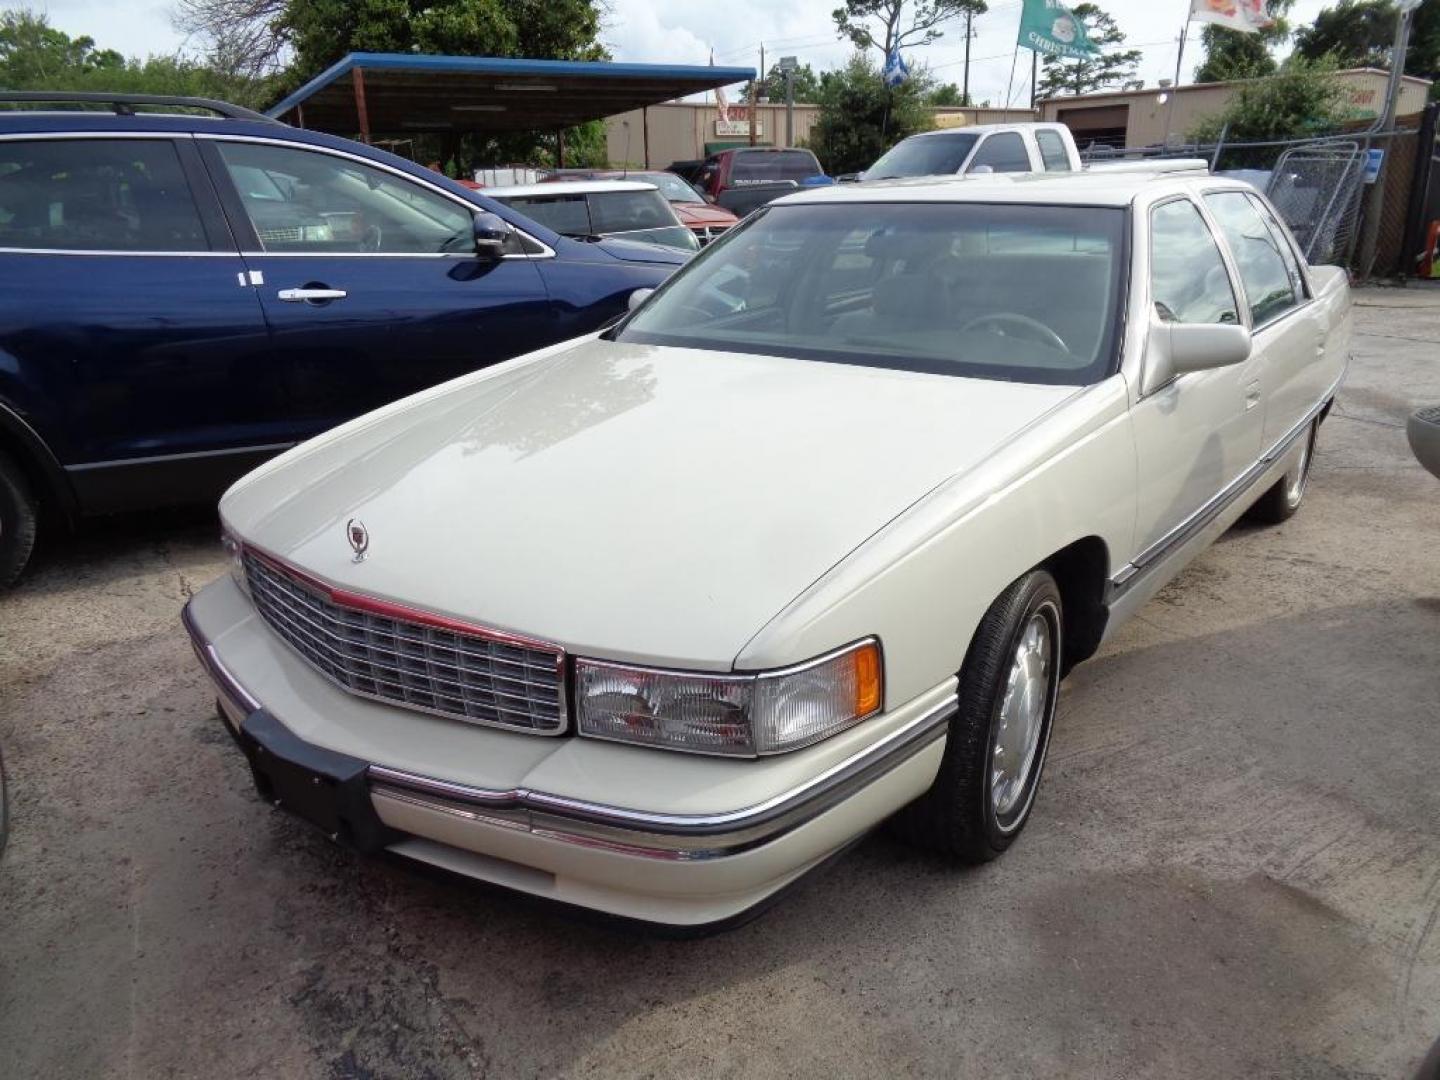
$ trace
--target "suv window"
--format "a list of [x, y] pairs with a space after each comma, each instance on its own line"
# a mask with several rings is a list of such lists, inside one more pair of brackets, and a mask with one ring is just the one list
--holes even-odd
[[1177, 200], [1157, 206], [1151, 213], [1151, 292], [1157, 314], [1163, 321], [1189, 323], [1239, 323], [1236, 303], [1227, 270], [1216, 242], [1198, 209], [1189, 200]]
[[735, 153], [730, 179], [732, 184], [771, 182], [789, 180], [800, 181], [823, 172], [811, 151], [801, 150], [756, 151]]
[[518, 196], [501, 199], [504, 203], [522, 214], [562, 235], [577, 237], [589, 236], [592, 232], [586, 200], [582, 193], [552, 196]]
[[1254, 326], [1260, 326], [1299, 304], [1302, 297], [1287, 267], [1281, 245], [1244, 192], [1213, 192], [1204, 197], [1219, 223], [1237, 263]]
[[1071, 164], [1063, 140], [1055, 131], [1041, 129], [1035, 132], [1035, 137], [1046, 171], [1071, 171]]
[[64, 140], [0, 141], [0, 248], [152, 252], [209, 251], [200, 217], [174, 146], [167, 140], [125, 139], [68, 139]]
[[1013, 132], [1005, 132], [989, 136], [981, 144], [967, 168], [967, 172], [973, 172], [977, 166], [988, 165], [995, 172], [1028, 172], [1032, 167], [1021, 136]]
[[331, 154], [262, 144], [221, 141], [218, 149], [265, 252], [348, 254], [362, 252], [405, 254], [473, 252], [473, 215], [467, 208], [383, 170]]

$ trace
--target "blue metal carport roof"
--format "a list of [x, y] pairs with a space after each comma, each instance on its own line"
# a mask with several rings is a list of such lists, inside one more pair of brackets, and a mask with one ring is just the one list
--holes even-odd
[[571, 61], [358, 52], [349, 54], [267, 111], [271, 117], [292, 119], [305, 127], [345, 135], [397, 135], [425, 132], [506, 132], [562, 128], [755, 78], [753, 68]]

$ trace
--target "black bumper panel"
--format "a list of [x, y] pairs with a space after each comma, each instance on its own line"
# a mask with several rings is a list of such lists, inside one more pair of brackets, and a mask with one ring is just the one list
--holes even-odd
[[245, 754], [258, 792], [263, 798], [316, 826], [337, 842], [361, 852], [376, 852], [399, 840], [404, 835], [385, 826], [373, 809], [367, 777], [368, 762], [304, 742], [263, 708], [249, 714], [237, 732], [226, 725]]

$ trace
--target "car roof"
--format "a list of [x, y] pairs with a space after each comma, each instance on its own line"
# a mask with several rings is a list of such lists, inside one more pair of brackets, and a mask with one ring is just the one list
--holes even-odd
[[1083, 170], [1069, 173], [1025, 173], [908, 178], [804, 189], [775, 201], [772, 205], [838, 203], [979, 202], [1103, 206], [1127, 206], [1139, 198], [1157, 198], [1170, 194], [1227, 189], [1244, 189], [1250, 186], [1210, 175], [1189, 175], [1170, 172], [1112, 172]]
[[1048, 122], [1016, 122], [1008, 123], [966, 125], [944, 128], [914, 134], [901, 141], [968, 134], [981, 135], [998, 132], [1034, 130], [1056, 130], [1065, 126], [1061, 124]]
[[651, 191], [657, 190], [654, 184], [639, 181], [595, 179], [589, 180], [555, 181], [532, 184], [485, 188], [485, 194], [498, 198], [546, 195], [587, 194], [614, 192]]

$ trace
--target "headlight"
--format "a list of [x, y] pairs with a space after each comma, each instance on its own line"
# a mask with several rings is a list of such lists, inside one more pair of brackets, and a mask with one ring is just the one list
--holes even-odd
[[879, 712], [883, 701], [881, 659], [878, 641], [870, 638], [803, 664], [775, 671], [741, 675], [691, 673], [580, 659], [575, 664], [578, 727], [581, 735], [694, 752], [750, 757], [796, 749], [820, 741]]
[[222, 525], [221, 544], [228, 557], [230, 573], [232, 578], [240, 589], [248, 596], [249, 590], [243, 559], [243, 542], [226, 526]]

